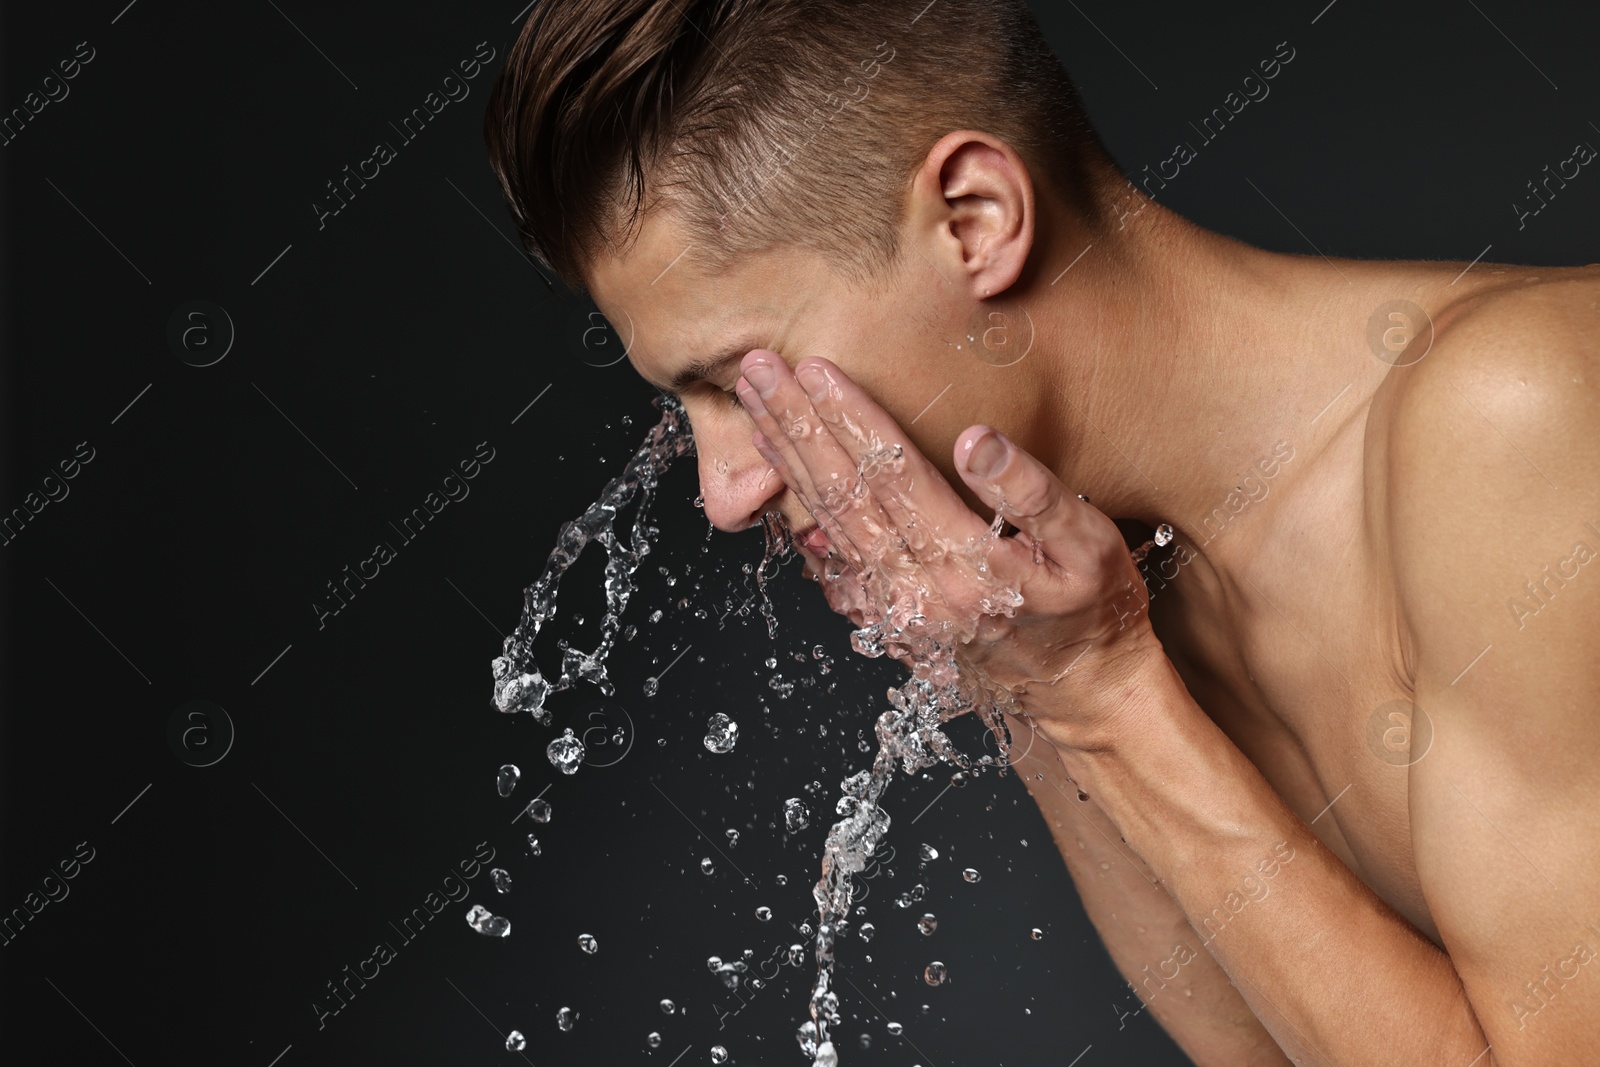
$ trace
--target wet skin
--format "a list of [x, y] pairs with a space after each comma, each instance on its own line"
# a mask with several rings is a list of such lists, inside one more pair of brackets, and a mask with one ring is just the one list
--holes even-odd
[[[1095, 235], [1100, 268], [1086, 261], [1051, 287], [1090, 236], [1019, 179], [1007, 154], [987, 143], [969, 159], [935, 159], [914, 184], [902, 269], [865, 287], [803, 249], [777, 249], [715, 274], [675, 259], [693, 239], [656, 216], [625, 255], [596, 266], [590, 290], [627, 337], [636, 369], [682, 397], [695, 429], [707, 514], [722, 529], [745, 529], [767, 510], [786, 517], [833, 607], [860, 625], [909, 588], [964, 639], [963, 657], [1017, 694], [1017, 769], [1045, 815], [1091, 919], [1141, 999], [1197, 1062], [1461, 1063], [1579, 1062], [1600, 1035], [1600, 968], [1574, 963], [1577, 942], [1600, 949], [1592, 887], [1600, 876], [1599, 820], [1600, 571], [1575, 562], [1574, 541], [1599, 550], [1600, 398], [1600, 271], [1317, 261], [1244, 249], [1147, 208], [1123, 237]], [[986, 306], [1010, 298], [1033, 309], [1040, 347], [1015, 367], [994, 368], [955, 348]], [[1427, 358], [1407, 367], [1376, 360], [1365, 339], [1372, 310], [1400, 296], [1424, 307], [1434, 323]], [[1144, 611], [1144, 584], [1111, 518], [1174, 523], [1183, 559]], [[984, 616], [974, 605], [986, 589], [956, 548], [982, 538], [1002, 497], [1017, 533], [992, 546], [993, 572], [1024, 596], [1015, 618]], [[1293, 443], [1264, 494], [1218, 532], [1203, 523], [1280, 440]], [[1426, 709], [1433, 735], [1422, 754], [1387, 746], [1389, 704]], [[1520, 616], [1506, 603], [1553, 561], [1571, 574]], [[896, 444], [903, 463], [878, 464], [858, 497], [851, 486], [861, 460]]]

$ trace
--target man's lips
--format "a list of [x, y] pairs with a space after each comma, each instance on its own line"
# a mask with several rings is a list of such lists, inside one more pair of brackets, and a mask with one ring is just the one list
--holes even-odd
[[795, 543], [810, 554], [819, 559], [826, 558], [831, 549], [831, 543], [827, 535], [819, 525], [813, 524], [794, 536]]

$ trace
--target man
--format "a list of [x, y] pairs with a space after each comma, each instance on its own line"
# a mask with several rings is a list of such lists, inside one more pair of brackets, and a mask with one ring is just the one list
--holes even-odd
[[[1162, 208], [1108, 160], [1057, 62], [1017, 0], [792, 0], [543, 0], [506, 61], [485, 121], [493, 163], [528, 247], [607, 314], [643, 377], [681, 397], [693, 423], [707, 516], [725, 531], [783, 515], [833, 607], [908, 650], [931, 637], [958, 641], [964, 669], [1010, 691], [1013, 753], [1113, 960], [1196, 1064], [1520, 1065], [1593, 1062], [1600, 1056], [1600, 719], [1600, 564], [1600, 271], [1330, 260], [1267, 253], [1202, 230]], [[1136, 565], [1128, 549], [1166, 523], [1173, 542]], [[1017, 532], [985, 543], [996, 508]]]

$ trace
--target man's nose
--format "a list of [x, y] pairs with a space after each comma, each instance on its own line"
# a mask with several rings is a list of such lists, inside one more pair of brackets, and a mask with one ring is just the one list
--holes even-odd
[[699, 475], [705, 515], [715, 527], [725, 532], [735, 532], [746, 529], [757, 523], [764, 512], [774, 507], [786, 487], [775, 470], [762, 459], [749, 440], [750, 431], [746, 422], [742, 439], [737, 443], [727, 435], [696, 435]]

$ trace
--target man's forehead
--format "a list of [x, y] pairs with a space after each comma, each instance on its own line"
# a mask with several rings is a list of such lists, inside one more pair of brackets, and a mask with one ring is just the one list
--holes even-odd
[[710, 271], [694, 253], [694, 238], [666, 214], [647, 218], [631, 247], [596, 261], [588, 275], [592, 298], [626, 341], [635, 366], [648, 377], [663, 384], [692, 360], [705, 358], [716, 349], [747, 340], [752, 345], [773, 343], [812, 302], [820, 278], [814, 258], [804, 249], [776, 249], [743, 257], [724, 269]]

